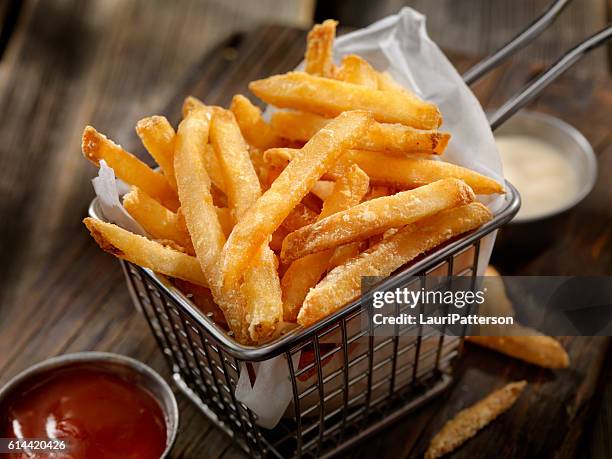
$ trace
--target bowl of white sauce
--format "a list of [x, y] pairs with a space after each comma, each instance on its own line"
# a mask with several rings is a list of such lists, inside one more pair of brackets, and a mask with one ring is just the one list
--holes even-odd
[[509, 236], [513, 236], [511, 242], [523, 244], [529, 242], [543, 245], [534, 228], [545, 222], [557, 222], [571, 209], [583, 200], [593, 188], [597, 177], [597, 159], [590, 144], [578, 130], [561, 120], [550, 115], [522, 110], [495, 131], [495, 140], [502, 161], [504, 175], [518, 190], [521, 196], [521, 208], [513, 220], [502, 230], [501, 239], [508, 243]]

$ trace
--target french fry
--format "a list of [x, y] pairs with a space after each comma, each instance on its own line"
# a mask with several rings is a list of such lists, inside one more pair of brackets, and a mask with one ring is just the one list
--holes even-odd
[[296, 141], [307, 141], [317, 132], [330, 122], [331, 119], [312, 113], [294, 110], [280, 110], [273, 113], [271, 117], [270, 125], [276, 134], [284, 138]]
[[182, 114], [183, 118], [186, 118], [190, 112], [194, 109], [198, 109], [207, 110], [207, 106], [203, 102], [197, 98], [193, 96], [187, 96], [184, 101], [182, 107]]
[[307, 41], [307, 47], [305, 55], [305, 70], [307, 73], [326, 77], [332, 77], [335, 72], [333, 61], [333, 43], [335, 38], [336, 28], [338, 22], [334, 20], [327, 20], [320, 24], [315, 25], [308, 34]]
[[515, 323], [512, 327], [513, 335], [501, 336], [470, 336], [465, 338], [470, 342], [496, 351], [509, 356], [541, 367], [554, 369], [567, 368], [569, 365], [569, 356], [561, 344], [555, 338], [543, 335], [536, 331]]
[[88, 217], [82, 220], [100, 247], [104, 250], [119, 258], [168, 276], [185, 280], [195, 284], [207, 287], [208, 283], [196, 258], [168, 247], [139, 235], [130, 232], [116, 225]]
[[254, 81], [249, 84], [249, 89], [261, 99], [280, 108], [289, 108], [316, 113], [325, 116], [334, 117], [345, 111], [361, 109], [370, 111], [377, 121], [389, 123], [399, 123], [419, 129], [436, 129], [441, 123], [442, 119], [439, 111], [436, 106], [404, 93], [392, 93], [331, 79], [316, 76], [301, 72], [290, 72], [286, 74], [272, 76], [268, 78]]
[[173, 189], [176, 190], [176, 181], [174, 175], [174, 168], [173, 161], [174, 149], [175, 131], [166, 118], [162, 116], [152, 116], [139, 120], [136, 126], [136, 131], [146, 149], [156, 161]]
[[294, 231], [304, 226], [314, 223], [317, 219], [317, 214], [312, 210], [300, 202], [296, 206], [283, 221], [282, 226], [289, 232]]
[[235, 95], [232, 100], [230, 108], [231, 112], [235, 115], [237, 122], [246, 141], [251, 145], [257, 148], [264, 149], [282, 145], [284, 143], [282, 139], [278, 137], [262, 116], [261, 110], [250, 102], [247, 98], [241, 95]]
[[[374, 122], [367, 134], [356, 147], [360, 149], [401, 154], [413, 153], [443, 154], [450, 140], [450, 134], [446, 132], [440, 132], [436, 130], [421, 130], [400, 124], [379, 123]], [[279, 136], [298, 141], [306, 141], [329, 122], [328, 118], [311, 113], [290, 110], [276, 112], [272, 115], [271, 126]]]
[[227, 195], [224, 175], [216, 153], [212, 145], [207, 143], [202, 153], [202, 158], [206, 170], [212, 183], [217, 188], [225, 194]]
[[482, 204], [476, 202], [444, 211], [427, 219], [408, 225], [363, 253], [330, 271], [322, 281], [309, 291], [297, 319], [300, 325], [307, 326], [332, 313], [360, 295], [360, 284], [362, 276], [387, 276], [419, 255], [460, 234], [464, 233], [480, 226], [492, 218], [490, 211]]
[[323, 130], [316, 134], [300, 151], [295, 158], [283, 171], [270, 187], [247, 212], [234, 228], [223, 250], [221, 267], [224, 283], [228, 287], [237, 284], [242, 271], [253, 257], [257, 249], [266, 241], [325, 171], [334, 163], [344, 150], [351, 147], [366, 131], [371, 121], [371, 115], [363, 111], [354, 111], [341, 114]]
[[216, 302], [222, 310], [229, 326], [239, 341], [245, 341], [247, 337], [244, 299], [238, 289], [222, 289], [217, 266], [217, 262], [225, 241], [225, 237], [217, 216], [210, 191], [211, 182], [205, 168], [202, 153], [208, 141], [210, 120], [205, 110], [193, 109], [181, 123], [177, 132], [174, 159], [175, 173], [182, 212], [191, 237], [197, 258], [205, 275]]
[[171, 210], [176, 211], [179, 206], [176, 194], [165, 177], [161, 174], [154, 171], [148, 166], [133, 155], [129, 153], [90, 126], [85, 127], [82, 138], [82, 151], [85, 157], [98, 167], [100, 160], [105, 160], [109, 167], [113, 168], [116, 176], [128, 184], [136, 186]]
[[[232, 230], [234, 225], [234, 222], [232, 214], [229, 208], [225, 207], [217, 207], [215, 204], [215, 210], [224, 234], [227, 239]], [[185, 221], [184, 216], [180, 208], [179, 208], [176, 215], [177, 215], [178, 224], [181, 231], [184, 231], [188, 236], [189, 234]], [[214, 201], [214, 195], [213, 198]]]
[[[234, 115], [229, 111], [216, 111], [211, 119], [210, 139], [215, 149], [224, 174], [224, 180], [230, 205], [235, 214], [235, 220], [239, 222], [244, 215], [261, 195], [259, 179], [251, 161], [248, 147], [244, 140]], [[273, 336], [282, 318], [282, 305], [280, 281], [276, 268], [276, 259], [266, 240], [263, 242], [255, 258], [245, 271], [244, 276], [243, 292], [247, 306], [248, 333], [256, 343]]]
[[232, 230], [234, 226], [234, 220], [230, 209], [225, 207], [221, 208], [219, 207], [215, 207], [215, 210], [224, 234], [227, 238]]
[[457, 413], [454, 418], [447, 422], [439, 433], [434, 436], [425, 454], [425, 459], [436, 459], [450, 453], [471, 438], [492, 421], [512, 407], [526, 386], [526, 381], [518, 381], [506, 385], [490, 394], [472, 406]]
[[395, 81], [391, 75], [387, 72], [378, 72], [377, 76], [378, 78], [378, 89], [385, 91], [393, 92], [397, 92], [412, 93], [408, 90]]
[[249, 336], [256, 342], [260, 342], [270, 338], [276, 333], [283, 317], [282, 295], [276, 257], [266, 242], [261, 246], [252, 263], [244, 273], [244, 281], [242, 289], [249, 309]]
[[367, 61], [359, 56], [352, 54], [343, 57], [340, 67], [337, 72], [336, 78], [340, 80], [374, 89], [378, 89], [378, 74]]
[[349, 209], [358, 204], [366, 194], [369, 188], [369, 178], [357, 165], [353, 164], [347, 170], [347, 174], [336, 181], [329, 196], [325, 198], [321, 212], [318, 219], [319, 221], [339, 212]]
[[333, 192], [335, 186], [333, 181], [329, 181], [319, 180], [313, 186], [310, 191], [313, 194], [323, 201], [329, 198], [329, 197]]
[[395, 191], [390, 187], [383, 185], [372, 185], [369, 191], [363, 200], [370, 200], [375, 199], [379, 197], [387, 196], [395, 193]]
[[[569, 364], [569, 356], [559, 341], [552, 337], [546, 336], [535, 330], [515, 322], [502, 328], [497, 327], [488, 335], [486, 326], [480, 326], [480, 336], [466, 336], [467, 341], [544, 368], [567, 368]], [[499, 316], [514, 317], [515, 313], [513, 305], [507, 295], [503, 281], [498, 272], [490, 264], [486, 269], [485, 274], [488, 278], [487, 287], [487, 297], [485, 303], [479, 306], [479, 314], [487, 316]]]
[[[326, 180], [335, 180], [344, 175], [349, 164], [354, 163], [367, 173], [373, 183], [395, 186], [399, 188], [407, 189], [416, 188], [446, 178], [454, 178], [462, 180], [468, 184], [476, 194], [487, 194], [504, 193], [504, 189], [501, 184], [490, 178], [466, 168], [442, 161], [437, 161], [409, 156], [401, 157], [391, 154], [352, 149], [345, 152], [337, 163], [321, 177]], [[275, 148], [267, 150], [264, 154], [265, 160], [280, 167], [287, 164], [297, 154], [298, 150], [289, 148]]]
[[345, 263], [350, 259], [358, 255], [368, 245], [363, 241], [346, 244], [336, 248], [332, 256], [329, 260], [327, 268], [327, 271], [331, 271], [332, 269]]
[[446, 132], [442, 132], [435, 130], [420, 130], [399, 124], [374, 123], [364, 141], [359, 147], [366, 150], [377, 151], [401, 154], [410, 153], [417, 153], [434, 154], [439, 155], [443, 154], [450, 140], [450, 134]]
[[363, 240], [392, 228], [398, 228], [435, 214], [443, 210], [472, 202], [474, 198], [472, 190], [462, 181], [455, 179], [444, 179], [414, 190], [401, 192], [394, 195], [371, 200], [323, 219], [314, 224], [299, 229], [290, 234], [284, 239], [281, 254], [283, 264], [310, 254], [348, 243]]
[[243, 215], [259, 196], [261, 192], [259, 180], [249, 156], [249, 150], [234, 116], [231, 111], [218, 111], [213, 114], [210, 126], [210, 141], [216, 152], [217, 159], [222, 171], [225, 190], [231, 208], [235, 210], [237, 216]]
[[194, 254], [194, 250], [188, 233], [186, 229], [181, 223], [178, 214], [171, 211], [149, 196], [137, 187], [133, 187], [131, 191], [123, 197], [123, 205], [126, 210], [144, 229], [149, 235], [156, 239], [167, 240], [173, 241], [183, 248], [190, 254]]
[[[283, 295], [283, 316], [286, 321], [295, 321], [300, 308], [307, 293], [320, 279], [326, 270], [330, 259], [334, 253], [334, 250], [327, 250], [315, 254], [309, 255], [294, 261], [288, 268], [282, 278], [281, 283]], [[324, 202], [323, 207], [319, 220], [338, 212], [349, 208], [359, 203], [368, 190], [369, 186], [369, 180], [366, 174], [354, 164], [349, 170], [346, 176], [336, 182], [331, 194]]]
[[283, 169], [286, 167], [297, 154], [299, 150], [298, 149], [286, 148], [278, 147], [280, 148], [272, 148], [264, 151], [263, 155], [263, 159], [266, 164]]
[[370, 177], [372, 182], [395, 185], [404, 188], [413, 188], [425, 185], [444, 178], [454, 178], [462, 180], [468, 184], [476, 194], [486, 194], [505, 193], [502, 185], [490, 178], [469, 169], [453, 164], [442, 161], [438, 161], [413, 157], [399, 157], [388, 154], [374, 155], [358, 150], [350, 150], [341, 158], [346, 161], [351, 161], [359, 165]]
[[214, 110], [222, 108], [215, 106], [210, 106], [205, 104], [199, 99], [193, 96], [187, 96], [184, 101], [182, 107], [182, 115], [185, 119], [191, 111], [195, 109], [202, 110], [207, 116], [210, 119]]

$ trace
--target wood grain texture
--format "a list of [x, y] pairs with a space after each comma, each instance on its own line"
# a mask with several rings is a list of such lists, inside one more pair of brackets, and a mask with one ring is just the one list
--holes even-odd
[[[1, 273], [4, 282], [0, 291], [0, 385], [23, 368], [52, 355], [83, 350], [105, 350], [134, 356], [168, 376], [167, 368], [142, 317], [133, 309], [117, 262], [94, 246], [80, 222], [94, 193], [89, 182], [95, 171], [79, 154], [80, 132], [88, 122], [140, 155], [143, 151], [132, 128], [138, 118], [154, 113], [166, 114], [176, 125], [183, 97], [191, 93], [215, 104], [227, 104], [235, 92], [247, 94], [246, 85], [250, 80], [292, 68], [302, 57], [305, 33], [284, 27], [262, 27], [251, 33], [232, 36], [202, 58], [202, 52], [244, 24], [222, 8], [207, 16], [197, 0], [183, 2], [191, 16], [155, 0], [157, 12], [143, 10], [136, 1], [85, 2], [65, 0], [49, 2], [30, 1], [0, 68], [0, 209]], [[428, 440], [452, 414], [508, 381], [524, 378], [531, 383], [515, 408], [457, 451], [456, 456], [472, 457], [485, 451], [503, 457], [570, 455], [584, 438], [592, 436], [600, 443], [588, 442], [583, 448], [609, 448], [609, 429], [595, 435], [610, 418], [596, 410], [602, 397], [610, 397], [610, 386], [601, 381], [608, 341], [600, 338], [572, 338], [564, 341], [574, 363], [569, 371], [549, 372], [506, 359], [491, 352], [468, 347], [451, 391], [351, 452], [355, 457], [416, 457], [424, 451]], [[536, 100], [532, 107], [557, 115], [580, 128], [598, 153], [601, 173], [594, 192], [559, 226], [560, 239], [540, 254], [520, 264], [499, 262], [502, 270], [528, 274], [609, 274], [612, 258], [612, 190], [608, 175], [612, 172], [612, 152], [609, 115], [612, 104], [612, 86], [609, 80], [567, 75]], [[181, 430], [173, 457], [246, 457], [186, 400], [180, 396]], [[503, 66], [476, 87], [476, 93], [486, 107], [497, 106], [542, 67], [537, 63]], [[451, 54], [458, 68], [465, 69], [475, 60]], [[590, 418], [604, 419], [592, 429]]]

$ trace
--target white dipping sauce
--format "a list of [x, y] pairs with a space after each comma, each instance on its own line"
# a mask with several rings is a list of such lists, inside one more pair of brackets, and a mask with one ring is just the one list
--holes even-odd
[[502, 160], [505, 177], [518, 189], [522, 200], [522, 205], [516, 218], [523, 219], [543, 215], [561, 208], [567, 204], [575, 197], [579, 190], [579, 183], [577, 174], [572, 165], [557, 149], [554, 145], [530, 136], [516, 135], [502, 135], [495, 139]]

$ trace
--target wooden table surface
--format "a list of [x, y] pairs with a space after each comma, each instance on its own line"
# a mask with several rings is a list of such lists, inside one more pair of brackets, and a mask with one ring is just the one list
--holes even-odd
[[[142, 155], [132, 128], [138, 118], [154, 113], [164, 114], [176, 123], [181, 100], [189, 92], [215, 104], [227, 104], [233, 94], [246, 91], [246, 83], [254, 78], [290, 69], [299, 61], [304, 47], [304, 31], [280, 27], [261, 27], [248, 34], [234, 36], [193, 64], [181, 60], [180, 44], [192, 43], [176, 26], [158, 31], [160, 43], [172, 36], [178, 46], [165, 54], [143, 53], [137, 31], [108, 43], [95, 43], [94, 15], [109, 14], [104, 8], [92, 11], [78, 1], [58, 3], [70, 9], [60, 30], [45, 27], [52, 11], [35, 2], [16, 44], [11, 45], [0, 68], [0, 202], [2, 258], [0, 274], [4, 281], [0, 294], [0, 385], [22, 369], [49, 356], [84, 350], [104, 350], [134, 356], [168, 376], [167, 369], [143, 318], [133, 309], [117, 262], [96, 247], [80, 222], [93, 195], [90, 178], [96, 173], [79, 154], [80, 134], [86, 122]], [[531, 383], [509, 416], [502, 417], [455, 453], [455, 458], [487, 454], [503, 457], [560, 456], [610, 457], [612, 450], [609, 427], [612, 396], [607, 338], [568, 338], [563, 340], [573, 361], [569, 370], [551, 372], [516, 362], [487, 351], [469, 347], [460, 362], [453, 387], [436, 400], [354, 450], [354, 457], [419, 457], [431, 437], [452, 414], [507, 381], [525, 378]], [[612, 263], [612, 137], [611, 133], [612, 85], [608, 77], [582, 79], [572, 75], [559, 80], [532, 104], [531, 108], [556, 115], [579, 128], [594, 147], [599, 159], [600, 177], [592, 194], [558, 226], [556, 242], [533, 257], [499, 261], [501, 271], [525, 274], [610, 274]], [[173, 457], [245, 457], [234, 445], [184, 398], [180, 396], [181, 428]], [[474, 90], [485, 107], [497, 106], [540, 69], [540, 64], [516, 63], [502, 67]], [[451, 58], [460, 70], [467, 68], [474, 59], [452, 54]], [[124, 11], [115, 17], [127, 30], [132, 11]], [[118, 53], [123, 57], [118, 61], [109, 57]], [[62, 47], [45, 46], [52, 41]], [[138, 71], [138, 78], [125, 74]]]

